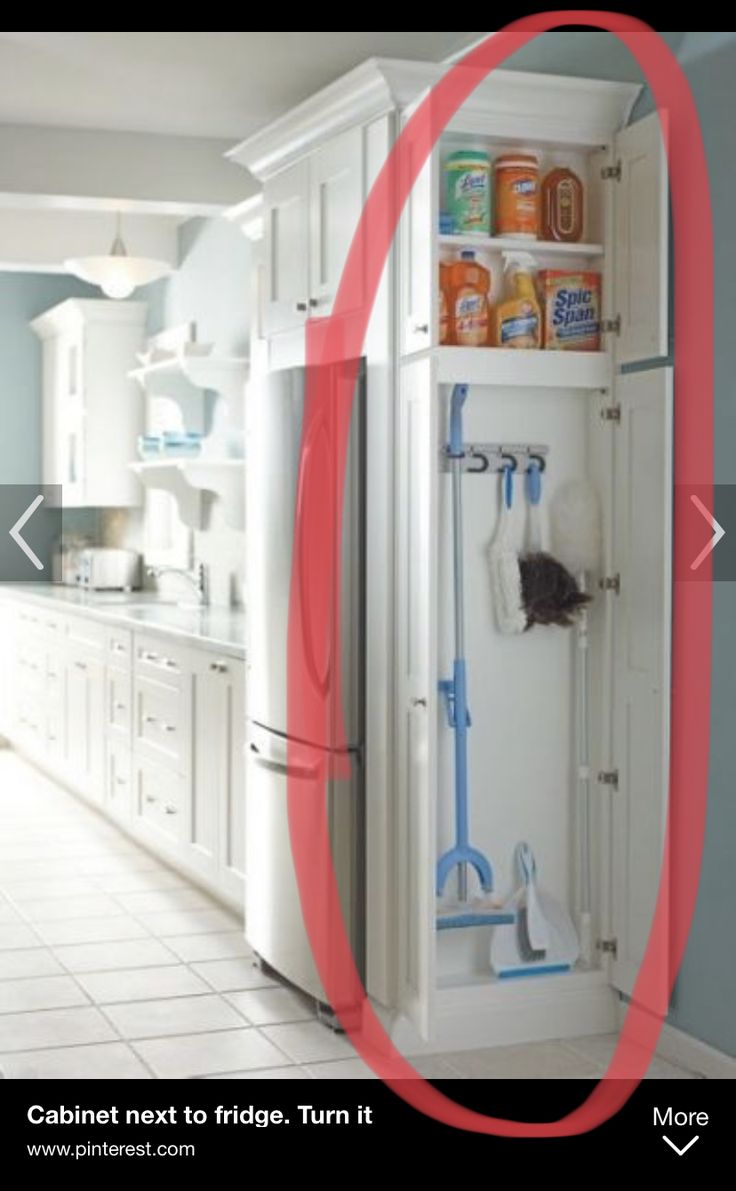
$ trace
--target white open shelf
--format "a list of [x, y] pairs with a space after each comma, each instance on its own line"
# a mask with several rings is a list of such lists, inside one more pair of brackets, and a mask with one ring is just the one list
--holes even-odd
[[459, 250], [469, 248], [484, 252], [523, 251], [536, 255], [554, 256], [569, 258], [596, 258], [604, 255], [604, 246], [599, 243], [568, 243], [539, 240], [524, 240], [511, 237], [488, 237], [473, 235], [440, 234], [437, 240], [442, 248], [455, 249]]
[[437, 380], [442, 384], [468, 383], [478, 385], [494, 385], [526, 387], [545, 387], [553, 389], [604, 389], [610, 386], [611, 360], [607, 352], [588, 352], [479, 348], [445, 346], [433, 349], [437, 360]]
[[147, 395], [168, 397], [188, 403], [195, 397], [201, 397], [205, 391], [213, 391], [229, 401], [241, 400], [248, 371], [248, 359], [239, 357], [202, 356], [182, 354], [138, 368], [129, 373], [130, 378], [137, 380]]
[[181, 518], [192, 529], [202, 529], [204, 499], [208, 496], [222, 500], [226, 522], [233, 528], [242, 529], [244, 524], [244, 461], [240, 459], [213, 459], [198, 457], [149, 460], [131, 464], [132, 469], [144, 485], [169, 491], [176, 498]]

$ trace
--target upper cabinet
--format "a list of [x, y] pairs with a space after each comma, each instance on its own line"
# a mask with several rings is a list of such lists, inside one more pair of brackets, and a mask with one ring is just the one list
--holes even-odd
[[308, 317], [330, 315], [351, 241], [359, 220], [363, 201], [363, 129], [353, 128], [329, 141], [308, 158], [296, 162], [267, 181], [264, 188], [266, 251], [266, 289], [265, 330], [268, 335], [301, 327]]
[[128, 376], [144, 340], [146, 309], [145, 303], [69, 299], [41, 315], [30, 324], [43, 343], [43, 483], [62, 487], [62, 501], [65, 507], [132, 507], [141, 504], [140, 484], [128, 466], [136, 457], [137, 439], [142, 430], [142, 398], [137, 385]]

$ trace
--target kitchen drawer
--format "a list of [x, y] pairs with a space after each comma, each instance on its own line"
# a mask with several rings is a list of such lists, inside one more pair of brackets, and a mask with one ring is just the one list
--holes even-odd
[[45, 719], [43, 705], [37, 693], [21, 691], [18, 697], [16, 708], [16, 729], [19, 740], [27, 747], [35, 752], [43, 751], [45, 747]]
[[106, 638], [106, 630], [104, 625], [88, 618], [78, 617], [69, 617], [68, 622], [67, 636], [70, 643], [94, 653], [100, 653], [104, 650]]
[[154, 679], [159, 682], [164, 682], [172, 686], [180, 686], [186, 683], [190, 669], [187, 651], [163, 639], [135, 634], [135, 666], [137, 675]]
[[132, 664], [133, 648], [133, 636], [132, 631], [123, 629], [108, 629], [106, 638], [108, 661], [117, 667], [128, 667]]
[[181, 773], [190, 773], [192, 742], [191, 735], [191, 702], [189, 686], [172, 687], [163, 682], [138, 676], [135, 680], [135, 712], [134, 729], [136, 746], [157, 760], [164, 762]]
[[105, 802], [107, 811], [116, 818], [124, 822], [129, 822], [132, 816], [133, 806], [132, 762], [130, 750], [127, 746], [108, 741], [106, 755], [106, 779]]
[[165, 767], [138, 756], [135, 761], [135, 815], [141, 827], [153, 829], [155, 833], [167, 837], [174, 842], [183, 842], [188, 834], [186, 829], [189, 807], [189, 784], [187, 779]]
[[133, 700], [132, 677], [131, 672], [117, 667], [108, 666], [106, 674], [106, 727], [107, 733], [116, 736], [130, 747], [132, 726], [132, 706]]
[[67, 622], [65, 617], [61, 616], [57, 610], [42, 610], [40, 620], [43, 628], [50, 638], [65, 636], [67, 628]]
[[20, 609], [18, 616], [19, 625], [21, 626], [21, 631], [30, 629], [32, 630], [41, 628], [43, 624], [42, 614], [39, 608], [27, 606]]
[[21, 638], [18, 643], [17, 666], [17, 678], [20, 691], [35, 691], [42, 692], [45, 686], [46, 676], [46, 660], [44, 648], [39, 642], [31, 638]]

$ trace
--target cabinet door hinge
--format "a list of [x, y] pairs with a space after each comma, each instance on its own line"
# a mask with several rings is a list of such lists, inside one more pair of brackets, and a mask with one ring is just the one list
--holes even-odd
[[621, 161], [617, 161], [616, 163], [610, 166], [603, 167], [601, 170], [601, 178], [604, 180], [608, 180], [621, 181], [622, 175], [622, 166]]
[[617, 573], [612, 575], [603, 577], [599, 581], [599, 589], [602, 591], [610, 591], [617, 595], [619, 595], [621, 591], [621, 578], [619, 573]]
[[603, 318], [600, 322], [600, 332], [604, 334], [614, 334], [617, 336], [621, 336], [621, 315], [617, 314], [614, 318], [610, 319]]
[[619, 784], [619, 771], [616, 769], [608, 771], [600, 771], [597, 778], [598, 782], [603, 785], [608, 786], [615, 790], [618, 790]]
[[596, 945], [598, 950], [604, 954], [610, 954], [614, 960], [617, 958], [618, 948], [618, 940], [614, 936], [613, 938], [603, 939], [598, 939]]
[[614, 405], [601, 407], [600, 416], [603, 421], [619, 424], [621, 423], [621, 409], [620, 405], [616, 404]]

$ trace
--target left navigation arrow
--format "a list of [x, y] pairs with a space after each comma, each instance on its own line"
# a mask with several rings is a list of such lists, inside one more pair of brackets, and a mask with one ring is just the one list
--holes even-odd
[[44, 571], [44, 565], [33, 550], [21, 535], [21, 531], [44, 500], [44, 494], [38, 494], [9, 531], [10, 536], [30, 560], [36, 569], [40, 571]]

